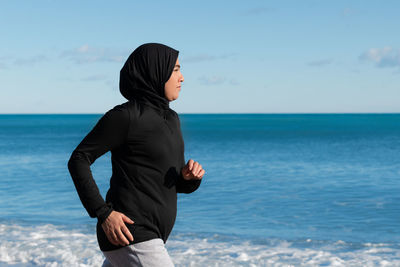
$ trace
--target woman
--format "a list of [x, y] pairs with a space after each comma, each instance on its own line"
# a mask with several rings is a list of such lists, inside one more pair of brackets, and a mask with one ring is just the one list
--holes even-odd
[[[98, 219], [97, 228], [97, 237], [100, 248], [106, 258], [103, 266], [174, 266], [164, 246], [176, 219], [177, 193], [191, 193], [197, 189], [205, 172], [201, 165], [191, 159], [185, 165], [184, 146], [178, 113], [169, 108], [169, 102], [178, 98], [184, 79], [180, 69], [177, 50], [162, 44], [148, 43], [140, 46], [130, 55], [120, 72], [120, 93], [130, 101], [114, 107], [107, 112], [74, 150], [68, 163], [68, 167], [81, 201], [91, 217]], [[104, 201], [92, 176], [90, 165], [107, 151], [111, 151], [112, 175], [108, 192]]]

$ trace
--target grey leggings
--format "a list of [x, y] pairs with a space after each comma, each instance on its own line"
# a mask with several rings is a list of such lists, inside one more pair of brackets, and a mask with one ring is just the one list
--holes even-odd
[[103, 251], [103, 253], [106, 258], [102, 266], [103, 267], [147, 267], [175, 267], [164, 245], [162, 239], [157, 238], [142, 242], [141, 242], [120, 248], [120, 249], [109, 251]]

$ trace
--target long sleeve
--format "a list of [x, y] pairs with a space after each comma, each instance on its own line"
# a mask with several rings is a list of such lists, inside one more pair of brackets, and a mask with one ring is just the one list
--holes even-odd
[[94, 127], [74, 150], [68, 162], [68, 168], [79, 196], [82, 203], [89, 215], [93, 218], [97, 217], [100, 222], [103, 222], [113, 210], [111, 204], [106, 203], [100, 193], [91, 172], [90, 166], [98, 158], [107, 152], [119, 147], [125, 143], [129, 128], [129, 123], [130, 119], [128, 110], [119, 105], [107, 112], [97, 123]]
[[178, 179], [176, 183], [176, 187], [177, 193], [191, 193], [195, 191], [200, 185], [202, 180], [185, 180], [182, 175], [182, 169], [184, 165], [185, 167], [185, 163], [184, 161], [178, 178]]
[[177, 182], [176, 187], [178, 193], [191, 193], [195, 191], [200, 186], [201, 182], [201, 180], [189, 180], [191, 181], [185, 180], [181, 174]]
[[[201, 180], [185, 180], [182, 175], [182, 169], [186, 164], [185, 157], [184, 159], [184, 154], [182, 154], [181, 162], [181, 166], [178, 178], [176, 182], [176, 189], [177, 193], [191, 193], [195, 191], [200, 186], [201, 182]], [[181, 124], [180, 119], [177, 113], [175, 113], [176, 116], [178, 120], [179, 126], [179, 131], [181, 131], [181, 127], [180, 126]]]

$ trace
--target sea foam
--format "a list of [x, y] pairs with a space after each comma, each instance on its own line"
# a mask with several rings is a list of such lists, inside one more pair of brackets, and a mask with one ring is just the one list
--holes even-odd
[[[238, 237], [230, 237], [213, 234], [195, 234], [180, 233], [172, 234], [166, 246], [176, 266], [285, 266], [400, 266], [400, 249], [398, 244], [372, 243], [355, 244], [342, 241], [333, 242], [308, 240], [298, 241], [289, 241], [273, 239], [244, 240]], [[10, 225], [0, 224], [0, 266], [101, 266], [104, 258], [98, 248], [95, 233], [87, 229], [66, 229], [65, 227], [48, 224], [35, 226]]]
[[83, 267], [88, 266], [100, 266], [103, 261], [103, 255], [99, 252], [95, 234], [85, 234], [76, 230], [68, 230], [50, 224], [37, 226], [32, 226], [8, 225], [0, 224], [0, 235], [1, 239], [0, 250], [0, 262], [6, 263], [10, 265], [18, 264], [18, 266], [79, 266]]

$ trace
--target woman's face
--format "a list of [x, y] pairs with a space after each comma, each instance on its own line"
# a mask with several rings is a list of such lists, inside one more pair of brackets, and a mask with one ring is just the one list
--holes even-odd
[[169, 79], [165, 84], [165, 98], [170, 101], [176, 100], [178, 98], [180, 90], [181, 90], [181, 84], [184, 80], [184, 78], [180, 70], [179, 60], [177, 58], [175, 66], [171, 75]]

